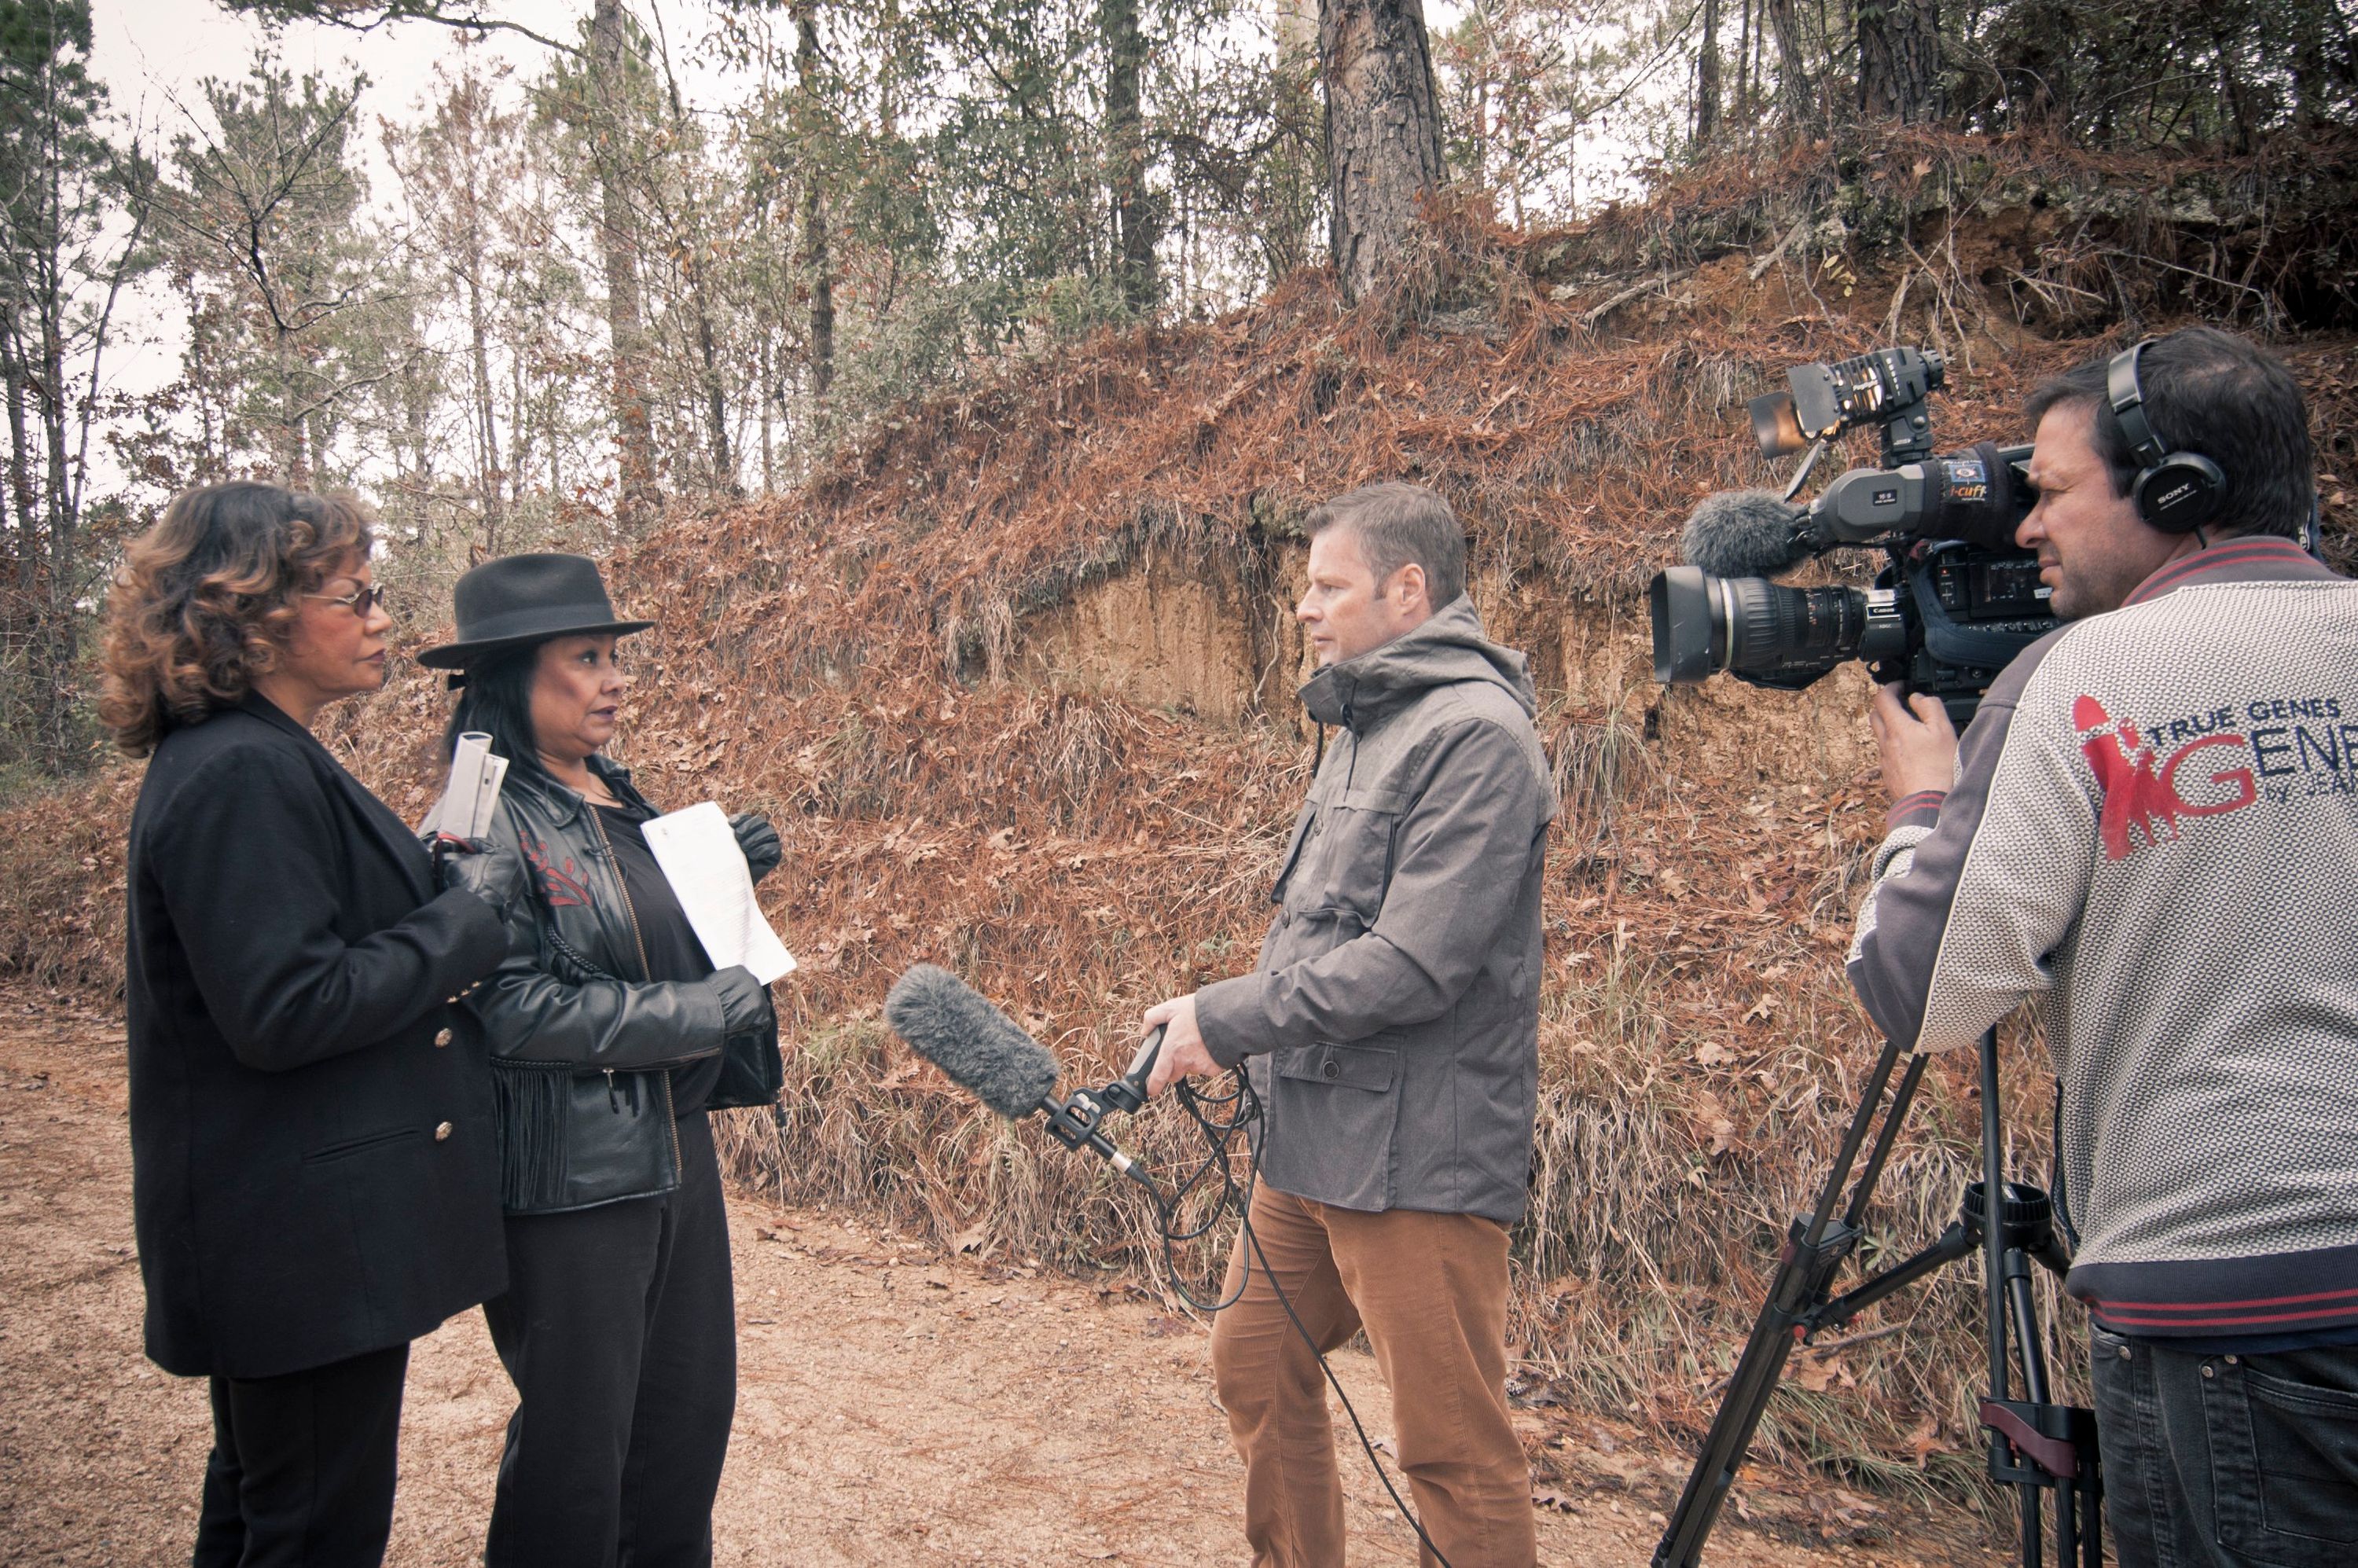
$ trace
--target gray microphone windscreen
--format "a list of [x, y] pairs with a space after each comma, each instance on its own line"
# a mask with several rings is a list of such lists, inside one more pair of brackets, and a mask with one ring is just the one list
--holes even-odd
[[951, 974], [936, 966], [922, 964], [910, 968], [891, 988], [884, 1006], [887, 1022], [910, 1046], [1002, 1117], [1018, 1120], [1034, 1112], [1053, 1090], [1059, 1070], [1055, 1057], [999, 1009]]
[[1682, 531], [1682, 548], [1685, 560], [1714, 577], [1775, 576], [1801, 562], [1811, 553], [1796, 535], [1805, 513], [1768, 490], [1748, 490], [1707, 494], [1695, 507]]

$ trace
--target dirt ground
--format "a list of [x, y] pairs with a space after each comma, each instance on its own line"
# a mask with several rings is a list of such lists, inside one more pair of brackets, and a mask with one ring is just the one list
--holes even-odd
[[[950, 1259], [839, 1214], [788, 1213], [732, 1200], [741, 1370], [738, 1413], [715, 1523], [721, 1564], [1241, 1563], [1239, 1473], [1210, 1394], [1204, 1329], [1130, 1294]], [[0, 1563], [124, 1567], [186, 1562], [210, 1430], [201, 1384], [162, 1375], [139, 1355], [140, 1288], [133, 1248], [121, 1028], [59, 997], [0, 987]], [[478, 1314], [467, 1314], [416, 1346], [408, 1388], [391, 1563], [418, 1568], [476, 1562], [510, 1394]], [[1596, 1422], [1528, 1411], [1526, 1437], [1543, 1478], [1538, 1491], [1541, 1561], [1551, 1564], [1643, 1564], [1684, 1466]], [[1961, 1518], [1894, 1517], [1846, 1493], [1762, 1487], [1749, 1509], [1782, 1540], [1726, 1519], [1706, 1556], [1713, 1565], [1788, 1568], [1806, 1563], [1945, 1563], [1978, 1558]], [[1354, 1563], [1413, 1563], [1413, 1542], [1354, 1448], [1345, 1457]], [[1347, 1352], [1337, 1369], [1376, 1435], [1388, 1431], [1387, 1400], [1370, 1358]], [[1916, 1543], [1916, 1553], [1877, 1543], [1898, 1536]]]

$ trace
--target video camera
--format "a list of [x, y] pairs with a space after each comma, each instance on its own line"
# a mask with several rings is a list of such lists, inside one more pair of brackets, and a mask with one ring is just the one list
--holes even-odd
[[[1756, 396], [1748, 405], [1757, 442], [1768, 459], [1809, 451], [1786, 492], [1723, 492], [1700, 503], [1682, 535], [1686, 564], [1657, 574], [1649, 589], [1657, 681], [1696, 683], [1721, 670], [1765, 688], [1801, 690], [1849, 659], [1866, 661], [1876, 681], [1904, 680], [1910, 691], [1938, 697], [1962, 728], [1993, 679], [2018, 653], [2056, 626], [2035, 555], [2014, 546], [2012, 535], [2037, 498], [2023, 469], [2032, 449], [1981, 443], [1963, 452], [1934, 456], [1928, 398], [1946, 381], [1942, 355], [1904, 346], [1789, 370], [1790, 391]], [[1888, 559], [1868, 589], [1785, 587], [1769, 579], [1806, 560], [1854, 546], [1882, 549]], [[1880, 430], [1881, 465], [1844, 472], [1804, 508], [1790, 503], [1832, 440], [1870, 423]]]

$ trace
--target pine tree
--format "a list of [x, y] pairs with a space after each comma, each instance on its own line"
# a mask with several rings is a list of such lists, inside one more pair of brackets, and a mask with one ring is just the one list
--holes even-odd
[[1445, 180], [1437, 97], [1421, 0], [1323, 0], [1320, 22], [1320, 64], [1326, 102], [1326, 145], [1330, 195], [1330, 254], [1347, 297], [1357, 298], [1374, 287], [1410, 247], [1421, 223], [1422, 200]]

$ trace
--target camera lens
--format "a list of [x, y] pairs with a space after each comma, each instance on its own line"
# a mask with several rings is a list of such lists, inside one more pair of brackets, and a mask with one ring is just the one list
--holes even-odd
[[1766, 675], [1807, 669], [1820, 672], [1856, 654], [1866, 629], [1866, 609], [1864, 593], [1846, 588], [1790, 588], [1756, 578], [1725, 579], [1717, 585], [1729, 601], [1724, 617], [1729, 629], [1725, 667], [1735, 673]]
[[1716, 581], [1693, 566], [1679, 566], [1657, 574], [1650, 586], [1650, 607], [1654, 653], [1654, 678], [1660, 684], [1700, 682], [1725, 666], [1720, 599]]
[[1804, 687], [1849, 658], [1880, 659], [1898, 656], [1905, 649], [1906, 633], [1896, 595], [1887, 589], [1868, 591], [1839, 587], [1792, 588], [1760, 578], [1712, 578], [1694, 567], [1677, 567], [1657, 575], [1650, 589], [1656, 679], [1663, 684], [1696, 682], [1723, 670], [1768, 686]]

